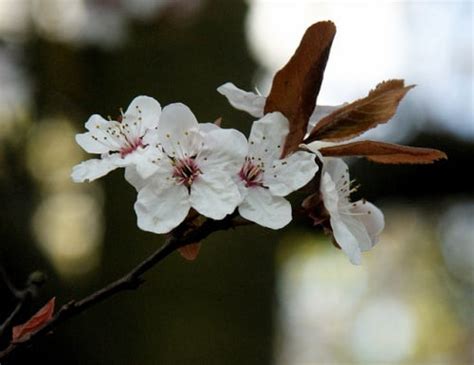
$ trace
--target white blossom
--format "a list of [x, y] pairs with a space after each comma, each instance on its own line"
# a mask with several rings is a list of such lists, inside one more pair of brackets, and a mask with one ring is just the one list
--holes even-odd
[[304, 151], [297, 151], [280, 160], [285, 139], [289, 131], [289, 122], [280, 112], [274, 112], [267, 115], [253, 123], [249, 139], [249, 151], [244, 163], [237, 177], [243, 200], [238, 209], [241, 216], [263, 226], [274, 229], [282, 228], [290, 222], [292, 218], [291, 204], [283, 197], [300, 188], [310, 181], [318, 170], [314, 155]]
[[126, 170], [126, 178], [139, 190], [135, 208], [138, 220], [138, 225], [141, 229], [157, 233], [166, 233], [179, 225], [186, 217], [191, 207], [206, 217], [218, 220], [233, 212], [242, 199], [233, 177], [242, 165], [248, 149], [245, 136], [236, 130], [220, 128], [206, 124], [200, 126], [190, 109], [181, 103], [167, 105], [163, 110], [157, 132], [157, 142], [158, 148], [152, 161], [157, 167], [155, 174], [146, 180], [141, 179], [132, 168]]
[[[264, 108], [266, 101], [266, 97], [255, 93], [242, 90], [236, 87], [233, 83], [227, 82], [217, 88], [217, 91], [228, 99], [229, 103], [235, 108], [246, 112], [257, 118], [263, 117], [264, 113]], [[343, 105], [332, 106], [320, 105], [316, 105], [314, 110], [309, 120], [307, 128], [308, 133], [312, 130], [319, 120], [341, 107]]]
[[76, 141], [86, 152], [94, 154], [101, 154], [101, 159], [91, 159], [74, 166], [71, 177], [76, 182], [92, 181], [105, 175], [116, 168], [130, 166], [135, 166], [139, 174], [143, 177], [148, 177], [156, 170], [156, 166], [148, 161], [147, 155], [154, 149], [153, 144], [161, 112], [161, 106], [155, 99], [145, 96], [138, 96], [132, 102], [126, 111], [121, 116], [121, 121], [107, 120], [96, 114], [91, 116], [85, 125], [88, 132], [76, 135]]
[[354, 264], [361, 264], [361, 252], [366, 251], [373, 247], [378, 241], [379, 236], [384, 227], [384, 217], [382, 212], [374, 205], [364, 200], [360, 200], [356, 202], [350, 202], [350, 195], [352, 191], [347, 164], [342, 159], [334, 158], [324, 158], [320, 185], [320, 189], [322, 196], [324, 205], [330, 216], [330, 223], [336, 242], [349, 257], [350, 261]]

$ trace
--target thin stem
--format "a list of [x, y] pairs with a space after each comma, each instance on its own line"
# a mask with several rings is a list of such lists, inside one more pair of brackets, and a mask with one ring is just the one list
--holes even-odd
[[[183, 233], [179, 237], [172, 235], [167, 238], [165, 242], [160, 248], [125, 275], [104, 287], [84, 298], [78, 301], [73, 300], [62, 306], [57, 312], [53, 318], [42, 327], [26, 336], [17, 342], [11, 342], [9, 346], [0, 353], [0, 362], [9, 360], [16, 353], [20, 350], [29, 346], [35, 341], [49, 333], [58, 326], [70, 318], [75, 316], [89, 308], [123, 291], [137, 289], [144, 281], [142, 275], [152, 268], [177, 249], [191, 243], [199, 242], [214, 232], [227, 229], [244, 224], [242, 221], [234, 220], [234, 214], [220, 221], [207, 220], [202, 225], [188, 233]], [[246, 222], [245, 224], [250, 224], [250, 222]]]
[[14, 309], [10, 314], [0, 326], [0, 339], [4, 334], [11, 326], [18, 314], [19, 314], [36, 292], [37, 288], [42, 284], [42, 280], [38, 281], [38, 276], [43, 275], [36, 272], [31, 274], [28, 280], [27, 285], [23, 290], [17, 289], [11, 281], [3, 267], [0, 266], [0, 274], [7, 287], [11, 293], [18, 301]]
[[14, 309], [9, 316], [8, 316], [0, 327], [0, 336], [1, 338], [9, 327], [10, 327], [13, 322], [15, 318], [25, 305], [25, 301], [21, 300], [22, 301], [19, 301]]

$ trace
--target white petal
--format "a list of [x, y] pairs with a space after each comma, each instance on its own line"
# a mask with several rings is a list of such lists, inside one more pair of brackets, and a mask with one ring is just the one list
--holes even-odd
[[323, 173], [327, 172], [336, 183], [341, 179], [345, 180], [349, 180], [349, 172], [348, 166], [342, 159], [338, 158], [324, 158], [323, 163]]
[[362, 247], [369, 247], [371, 244], [371, 239], [366, 228], [363, 223], [359, 220], [359, 216], [352, 215], [351, 213], [344, 213], [340, 215], [341, 219], [346, 225], [356, 239], [360, 248], [362, 251]]
[[320, 189], [323, 199], [324, 205], [327, 211], [331, 214], [338, 214], [339, 196], [334, 180], [331, 177], [329, 173], [323, 172], [321, 176], [320, 185]]
[[347, 220], [343, 220], [340, 216], [335, 215], [331, 215], [330, 219], [330, 223], [333, 231], [334, 238], [341, 248], [348, 256], [352, 264], [359, 265], [361, 262], [361, 250], [359, 246], [359, 242], [354, 233], [354, 225], [357, 225], [357, 223], [362, 224], [353, 218], [353, 223], [350, 228], [347, 225]]
[[214, 123], [199, 123], [199, 131], [205, 133], [207, 133], [216, 130], [220, 129], [220, 127]]
[[168, 157], [156, 157], [153, 161], [152, 166], [148, 166], [148, 161], [145, 167], [140, 163], [129, 163], [126, 167], [124, 176], [127, 182], [134, 186], [137, 191], [141, 190], [146, 185], [155, 180], [161, 180], [165, 183], [170, 183], [175, 181], [171, 177], [173, 174], [173, 168]]
[[262, 117], [266, 100], [266, 97], [251, 92], [247, 92], [238, 88], [232, 83], [229, 82], [224, 84], [217, 88], [218, 92], [226, 97], [231, 105], [235, 108], [240, 110], [245, 111], [253, 116], [258, 118]]
[[205, 174], [207, 171], [218, 170], [227, 172], [231, 175], [238, 173], [243, 164], [248, 151], [248, 146], [247, 141], [244, 135], [235, 129], [224, 129], [218, 128], [204, 134], [203, 137], [204, 145], [197, 159], [198, 166]]
[[114, 126], [113, 122], [106, 120], [97, 114], [93, 114], [88, 120], [84, 126], [90, 131], [85, 133], [76, 135], [76, 142], [87, 152], [97, 154], [120, 150], [121, 145], [106, 132], [107, 129]]
[[157, 129], [153, 128], [154, 129], [148, 129], [145, 133], [142, 138], [142, 143], [143, 145], [147, 145], [155, 147], [155, 148], [158, 147], [159, 142], [158, 137], [158, 133]]
[[183, 222], [187, 215], [190, 207], [189, 196], [186, 186], [178, 185], [172, 182], [167, 183], [166, 180], [156, 178], [153, 182], [148, 184], [139, 191], [137, 200], [134, 206], [137, 217], [137, 223], [139, 228], [143, 230], [160, 234], [169, 232]]
[[183, 158], [197, 154], [202, 144], [202, 138], [199, 129], [198, 123], [194, 115], [186, 105], [179, 103], [174, 103], [165, 107], [162, 112], [158, 129], [158, 141], [162, 146], [167, 154], [174, 157]]
[[79, 182], [92, 181], [104, 176], [116, 168], [120, 167], [115, 158], [108, 158], [106, 157], [101, 159], [91, 159], [83, 162], [73, 167], [71, 177], [74, 182]]
[[237, 185], [239, 192], [241, 196], [241, 202], [244, 200], [248, 193], [249, 189], [246, 185], [244, 181], [237, 175], [239, 174], [234, 174], [232, 177], [233, 180], [236, 185]]
[[307, 127], [307, 131], [309, 134], [314, 127], [320, 120], [333, 112], [338, 109], [339, 109], [345, 105], [343, 104], [340, 105], [332, 106], [321, 105], [317, 105], [314, 110], [311, 116], [310, 117], [309, 122]]
[[218, 171], [206, 173], [201, 175], [195, 180], [191, 186], [191, 190], [190, 199], [192, 207], [201, 214], [210, 218], [218, 220], [222, 219], [227, 215], [233, 212], [237, 206], [241, 201], [241, 196], [237, 186], [229, 175]]
[[165, 158], [167, 158], [160, 149], [150, 146], [145, 147], [147, 148], [140, 148], [130, 154], [126, 156], [126, 158], [130, 156], [130, 160], [129, 160], [127, 165], [132, 164], [136, 166], [136, 171], [140, 174], [142, 178], [146, 179], [155, 173], [158, 169], [158, 162]]
[[[349, 201], [350, 179], [348, 166], [341, 158], [323, 158], [323, 165], [322, 176], [320, 188], [326, 208], [331, 212], [334, 210], [341, 210], [346, 211], [350, 203]], [[337, 207], [327, 206], [326, 200], [337, 203]], [[327, 183], [328, 179], [326, 177], [328, 175], [334, 184]], [[337, 198], [335, 197], [335, 193], [337, 194]]]
[[287, 225], [292, 220], [292, 212], [290, 203], [285, 199], [281, 197], [272, 196], [269, 190], [261, 187], [253, 187], [246, 190], [248, 191], [244, 201], [240, 204], [238, 209], [241, 216], [246, 219], [254, 222], [262, 226], [274, 229], [279, 229]]
[[161, 107], [157, 100], [151, 97], [145, 96], [138, 96], [132, 100], [124, 115], [125, 120], [132, 126], [134, 126], [136, 131], [134, 134], [139, 137], [143, 136], [148, 129], [153, 129], [157, 127], [161, 112]]
[[141, 177], [136, 168], [133, 164], [132, 166], [127, 166], [125, 169], [125, 175], [124, 173], [125, 180], [135, 188], [137, 192], [140, 190], [147, 184], [148, 180]]
[[355, 217], [363, 224], [370, 239], [369, 241], [359, 242], [362, 251], [366, 251], [373, 247], [378, 241], [379, 237], [383, 230], [385, 225], [384, 220], [384, 216], [381, 210], [371, 203], [370, 202], [359, 200], [361, 201], [354, 202], [350, 210], [352, 214], [353, 213], [357, 214]]
[[271, 193], [276, 196], [285, 196], [307, 184], [314, 176], [318, 170], [318, 166], [315, 161], [315, 156], [311, 153], [302, 151], [298, 151], [283, 159], [274, 161], [272, 166], [266, 166], [263, 184], [269, 188]]
[[249, 155], [259, 162], [258, 158], [267, 163], [280, 158], [286, 137], [289, 131], [289, 123], [286, 117], [282, 113], [277, 112], [267, 114], [262, 118], [253, 123], [249, 139]]
[[148, 160], [145, 159], [135, 164], [136, 168], [136, 170], [142, 178], [146, 179], [153, 175], [156, 171], [157, 171], [158, 167], [157, 165]]
[[313, 152], [316, 153], [322, 148], [335, 146], [337, 145], [341, 145], [341, 143], [333, 142], [318, 141], [314, 141], [308, 144], [302, 145], [303, 146]]

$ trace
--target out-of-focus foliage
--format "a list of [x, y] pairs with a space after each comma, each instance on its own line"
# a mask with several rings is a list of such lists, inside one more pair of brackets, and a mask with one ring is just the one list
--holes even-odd
[[[387, 225], [380, 244], [364, 256], [363, 266], [348, 266], [345, 256], [326, 243], [324, 237], [299, 231], [287, 233], [279, 249], [278, 290], [281, 301], [278, 315], [277, 364], [321, 363], [352, 364], [380, 363], [401, 364], [425, 363], [460, 364], [469, 363], [471, 358], [472, 326], [472, 272], [465, 271], [466, 261], [470, 261], [472, 271], [472, 242], [438, 233], [445, 232], [446, 213], [434, 209], [428, 201], [415, 208], [393, 202], [384, 205]], [[456, 259], [458, 266], [446, 265]], [[445, 249], [455, 245], [455, 250]], [[464, 220], [460, 214], [457, 219]]]

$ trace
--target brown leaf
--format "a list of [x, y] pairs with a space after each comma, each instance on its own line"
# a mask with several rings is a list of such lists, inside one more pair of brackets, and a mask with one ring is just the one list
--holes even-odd
[[192, 243], [194, 244], [189, 244], [182, 247], [178, 248], [178, 250], [182, 257], [189, 261], [194, 261], [197, 257], [199, 253], [201, 245], [200, 243]]
[[444, 152], [434, 149], [406, 146], [374, 141], [360, 141], [346, 144], [323, 148], [319, 151], [325, 156], [364, 156], [369, 160], [374, 162], [388, 164], [428, 164], [440, 159], [447, 159], [447, 156]]
[[272, 87], [264, 108], [264, 114], [279, 111], [287, 117], [290, 123], [290, 130], [285, 142], [282, 157], [297, 149], [304, 137], [309, 119], [315, 107], [317, 98], [321, 85], [332, 42], [336, 32], [336, 26], [330, 21], [314, 23], [306, 31], [299, 46], [290, 60], [274, 77]]
[[24, 337], [34, 332], [40, 328], [48, 322], [52, 317], [54, 312], [55, 302], [55, 297], [54, 297], [25, 323], [17, 326], [14, 326], [12, 330], [12, 342], [21, 342]]
[[353, 138], [374, 127], [391, 119], [394, 115], [401, 100], [405, 95], [414, 85], [404, 87], [404, 80], [389, 80], [381, 83], [364, 98], [351, 103], [333, 112], [319, 121], [305, 141], [305, 144], [316, 140], [333, 141], [341, 141]]

